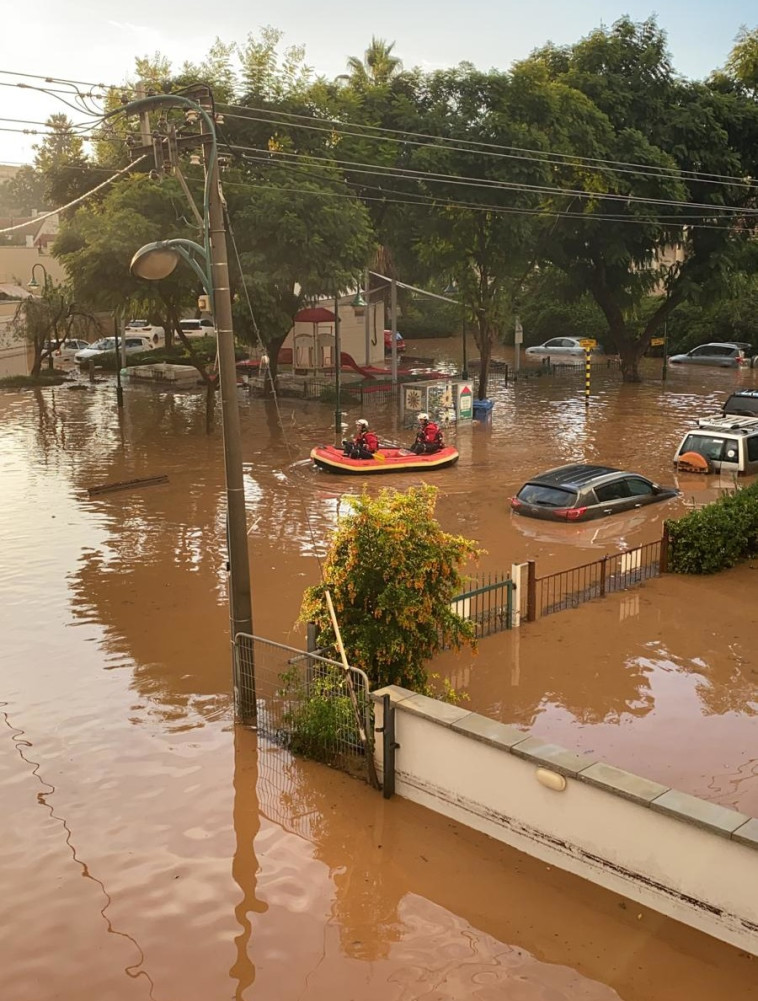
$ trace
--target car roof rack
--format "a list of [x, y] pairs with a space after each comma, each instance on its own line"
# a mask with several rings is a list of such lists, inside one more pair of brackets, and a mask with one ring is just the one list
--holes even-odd
[[719, 431], [732, 431], [746, 433], [758, 430], [758, 416], [752, 417], [731, 415], [718, 417], [719, 416], [701, 418], [697, 420], [697, 427], [703, 429], [709, 429]]

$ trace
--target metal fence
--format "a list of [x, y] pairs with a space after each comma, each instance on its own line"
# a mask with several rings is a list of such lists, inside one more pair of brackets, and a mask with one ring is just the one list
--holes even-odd
[[647, 579], [659, 576], [665, 568], [662, 564], [665, 559], [664, 548], [668, 543], [663, 539], [612, 555], [606, 556], [596, 561], [553, 574], [537, 577], [534, 572], [534, 563], [530, 564], [530, 578], [528, 587], [527, 616], [529, 620], [559, 611], [577, 607], [584, 602], [615, 592], [625, 590]]
[[461, 617], [469, 620], [475, 623], [477, 638], [512, 628], [514, 584], [507, 573], [497, 574], [473, 579], [467, 589], [453, 599], [451, 609]]
[[[365, 672], [352, 666], [346, 671], [340, 663], [316, 654], [246, 634], [238, 634], [235, 640], [236, 671], [238, 688], [237, 705], [243, 705], [252, 698], [253, 679], [259, 736], [300, 755], [316, 759], [362, 777], [368, 777], [367, 749], [362, 740], [360, 730], [366, 735], [369, 754], [373, 737], [373, 709], [369, 694], [369, 682]], [[350, 690], [351, 683], [358, 711], [357, 718]]]

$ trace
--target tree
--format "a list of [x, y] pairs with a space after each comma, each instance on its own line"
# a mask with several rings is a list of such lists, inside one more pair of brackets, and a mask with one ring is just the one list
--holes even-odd
[[401, 492], [384, 489], [376, 499], [365, 493], [349, 500], [353, 511], [341, 520], [329, 549], [320, 583], [305, 590], [300, 619], [316, 623], [322, 647], [333, 646], [336, 640], [326, 605], [325, 590], [331, 593], [349, 664], [365, 670], [373, 687], [396, 683], [417, 691], [426, 689], [425, 662], [446, 645], [459, 650], [464, 643], [474, 644], [474, 626], [451, 611], [451, 601], [462, 588], [461, 564], [481, 552], [473, 541], [444, 532], [434, 517], [437, 489], [426, 485]]
[[729, 75], [754, 96], [758, 96], [758, 28], [749, 31], [744, 25], [740, 30], [735, 40], [735, 44], [728, 59], [726, 68]]
[[350, 73], [348, 79], [353, 86], [363, 89], [374, 86], [385, 86], [402, 68], [402, 62], [398, 57], [391, 55], [396, 42], [388, 43], [373, 36], [371, 42], [362, 59], [357, 57], [350, 57], [347, 63]]
[[[30, 216], [34, 210], [43, 211], [49, 207], [45, 194], [45, 178], [34, 168], [28, 164], [19, 168], [15, 175], [0, 184], [0, 212], [7, 215]], [[21, 241], [25, 239], [22, 234]]]
[[[371, 241], [371, 228], [365, 207], [347, 192], [337, 176], [329, 175], [315, 178], [290, 171], [288, 163], [283, 163], [278, 173], [244, 174], [255, 187], [232, 183], [228, 185], [230, 210], [243, 270], [242, 278], [251, 298], [257, 331], [253, 325], [244, 297], [237, 296], [235, 315], [237, 332], [255, 344], [258, 333], [269, 355], [272, 377], [276, 379], [276, 369], [279, 350], [292, 326], [295, 314], [309, 301], [323, 295], [332, 296], [353, 285], [367, 258]], [[276, 172], [276, 157], [270, 160]]]
[[39, 377], [47, 340], [59, 343], [65, 338], [65, 328], [69, 302], [65, 288], [47, 282], [40, 296], [28, 296], [20, 302], [13, 319], [12, 324], [14, 331], [25, 338], [31, 344], [34, 354], [31, 375], [34, 379]]
[[53, 247], [53, 254], [62, 261], [70, 277], [75, 300], [93, 308], [120, 310], [135, 302], [145, 308], [150, 320], [165, 327], [168, 338], [177, 329], [182, 313], [197, 295], [198, 281], [189, 269], [179, 266], [172, 275], [162, 281], [148, 282], [132, 277], [129, 267], [132, 256], [141, 246], [159, 239], [177, 238], [194, 239], [197, 235], [184, 218], [186, 199], [178, 184], [168, 177], [159, 184], [142, 174], [128, 177], [114, 185], [100, 202], [83, 205], [70, 221], [65, 222]]
[[64, 205], [95, 187], [102, 178], [97, 178], [92, 171], [92, 166], [85, 153], [83, 139], [76, 131], [73, 124], [64, 113], [50, 115], [45, 124], [49, 131], [40, 143], [35, 145], [34, 169], [44, 178], [44, 188], [46, 201], [54, 206]]
[[[665, 38], [652, 19], [637, 25], [625, 17], [609, 29], [597, 30], [574, 46], [558, 51], [552, 47], [534, 54], [526, 64], [544, 73], [548, 82], [589, 98], [597, 111], [594, 123], [588, 119], [593, 154], [575, 146], [577, 135], [586, 144], [587, 138], [569, 118], [561, 132], [581, 157], [594, 156], [595, 163], [566, 161], [556, 173], [556, 186], [565, 190], [566, 199], [553, 198], [563, 213], [544, 225], [550, 229], [540, 259], [563, 269], [576, 296], [588, 289], [605, 316], [610, 344], [619, 352], [624, 381], [639, 381], [638, 361], [679, 304], [694, 297], [726, 268], [734, 245], [751, 232], [738, 212], [753, 205], [752, 187], [740, 179], [755, 173], [755, 141], [758, 134], [758, 106], [741, 94], [676, 78], [666, 50]], [[677, 250], [677, 260], [664, 265], [663, 254]], [[722, 206], [734, 206], [736, 213], [721, 213]]]

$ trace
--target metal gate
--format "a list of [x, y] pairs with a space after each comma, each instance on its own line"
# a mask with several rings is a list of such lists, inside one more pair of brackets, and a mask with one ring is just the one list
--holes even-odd
[[[235, 638], [237, 705], [253, 702], [257, 709], [258, 735], [297, 754], [318, 760], [365, 778], [369, 775], [367, 755], [373, 754], [373, 708], [369, 693], [369, 679], [363, 670], [351, 667], [346, 671], [340, 663], [320, 655], [247, 634], [238, 634]], [[350, 690], [352, 684], [361, 724], [369, 747], [364, 746]]]

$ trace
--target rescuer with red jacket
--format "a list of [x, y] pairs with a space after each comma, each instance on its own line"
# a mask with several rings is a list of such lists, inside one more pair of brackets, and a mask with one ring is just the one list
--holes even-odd
[[442, 433], [438, 425], [429, 419], [429, 415], [425, 413], [418, 414], [419, 429], [414, 442], [410, 449], [417, 454], [431, 454], [436, 452], [444, 447], [444, 443]]
[[369, 459], [373, 457], [379, 447], [379, 441], [377, 435], [369, 429], [369, 421], [361, 418], [356, 421], [357, 433], [352, 441], [344, 440], [343, 444], [344, 454], [350, 458], [361, 459]]

